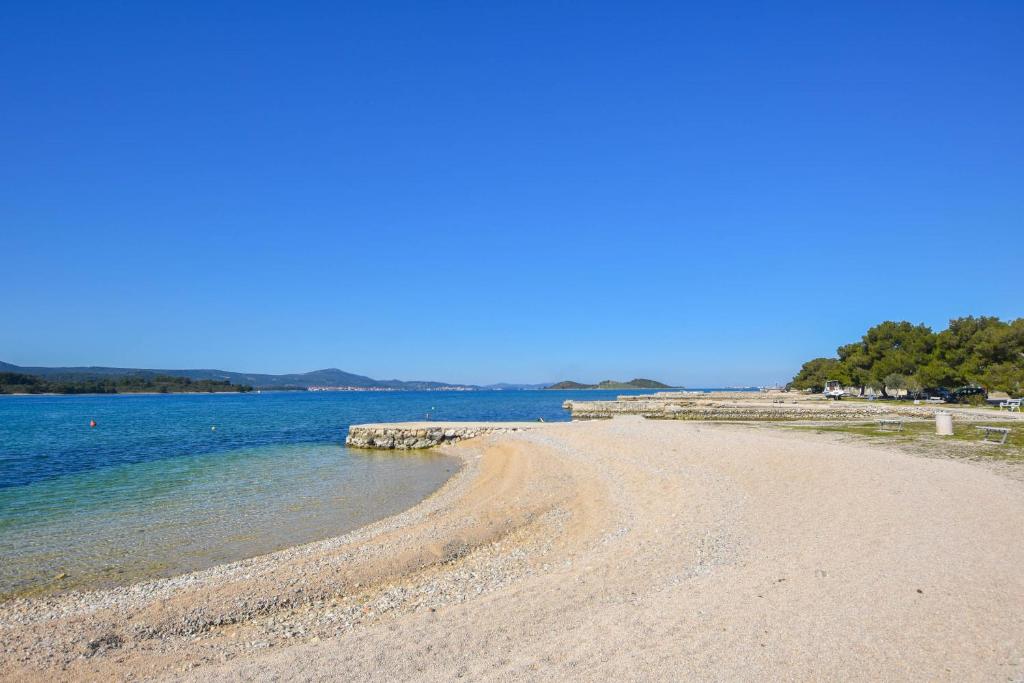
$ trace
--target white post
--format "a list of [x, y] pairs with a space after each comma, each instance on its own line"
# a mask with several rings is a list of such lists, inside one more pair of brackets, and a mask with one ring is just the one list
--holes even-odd
[[953, 425], [952, 414], [946, 411], [937, 411], [935, 415], [936, 425], [936, 434], [942, 436], [948, 436], [953, 435]]

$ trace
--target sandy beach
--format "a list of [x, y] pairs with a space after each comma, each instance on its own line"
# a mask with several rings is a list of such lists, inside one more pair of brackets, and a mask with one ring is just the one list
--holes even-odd
[[926, 457], [828, 435], [736, 425], [627, 419], [559, 424], [467, 440], [449, 448], [465, 465], [442, 489], [415, 508], [341, 537], [172, 579], [104, 591], [0, 604], [0, 672], [5, 680], [673, 680], [1024, 680], [1024, 482], [976, 462]]

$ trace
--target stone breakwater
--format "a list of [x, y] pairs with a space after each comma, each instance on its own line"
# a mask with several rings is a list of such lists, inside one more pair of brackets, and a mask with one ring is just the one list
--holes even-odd
[[[616, 401], [668, 401], [691, 400], [701, 398], [711, 398], [723, 392], [714, 392], [688, 391], [666, 391], [649, 394], [632, 394], [620, 395], [616, 397]], [[731, 398], [738, 398], [739, 391], [736, 395]], [[746, 392], [752, 394], [752, 392]]]
[[573, 420], [607, 419], [625, 415], [639, 415], [649, 419], [764, 421], [790, 421], [805, 420], [822, 421], [867, 420], [896, 416], [912, 419], [933, 419], [937, 410], [947, 410], [965, 418], [991, 420], [1015, 420], [1015, 416], [1008, 413], [999, 414], [993, 411], [951, 408], [947, 406], [883, 405], [871, 405], [859, 402], [797, 402], [787, 403], [763, 401], [738, 401], [734, 402], [710, 401], [632, 400], [621, 401], [566, 401], [562, 406], [571, 411]]
[[404, 450], [428, 448], [444, 444], [450, 444], [487, 434], [518, 432], [539, 427], [542, 423], [450, 423], [399, 423], [354, 425], [350, 427], [345, 443], [347, 447], [389, 450], [393, 449]]
[[714, 401], [730, 403], [749, 402], [762, 403], [767, 401], [774, 403], [802, 403], [807, 402], [820, 403], [827, 400], [820, 394], [806, 394], [802, 392], [786, 392], [775, 390], [768, 391], [663, 391], [647, 394], [638, 394], [620, 395], [616, 397], [616, 401], [667, 401], [671, 402], [690, 401]]

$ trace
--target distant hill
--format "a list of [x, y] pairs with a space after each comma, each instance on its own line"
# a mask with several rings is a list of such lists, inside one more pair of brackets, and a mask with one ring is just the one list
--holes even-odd
[[596, 388], [596, 385], [589, 385], [571, 381], [562, 381], [548, 386], [547, 389], [552, 390], [565, 390], [588, 389], [592, 389]]
[[596, 385], [592, 384], [584, 384], [572, 381], [565, 381], [554, 384], [547, 387], [548, 389], [559, 390], [600, 389], [614, 390], [635, 389], [667, 389], [672, 387], [657, 381], [647, 379], [638, 378], [625, 382], [620, 382], [612, 380], [605, 380]]
[[339, 386], [369, 388], [373, 387], [403, 390], [423, 390], [468, 386], [429, 381], [378, 380], [332, 368], [303, 373], [279, 375], [235, 372], [212, 369], [187, 369], [181, 370], [98, 367], [26, 367], [0, 362], [0, 372], [18, 373], [39, 376], [52, 381], [69, 382], [96, 380], [113, 377], [136, 377], [150, 380], [156, 376], [186, 377], [193, 380], [226, 381], [236, 385], [245, 385], [263, 389], [305, 389], [311, 386]]

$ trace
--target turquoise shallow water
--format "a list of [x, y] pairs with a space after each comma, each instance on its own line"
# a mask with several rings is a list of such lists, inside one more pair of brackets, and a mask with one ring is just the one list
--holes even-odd
[[438, 488], [459, 467], [452, 459], [432, 453], [397, 454], [348, 450], [342, 446], [349, 423], [430, 419], [439, 420], [568, 420], [561, 404], [567, 398], [602, 398], [623, 392], [530, 392], [403, 392], [273, 393], [234, 395], [0, 397], [0, 595], [120, 584], [143, 578], [172, 575], [339, 534], [408, 508]]

